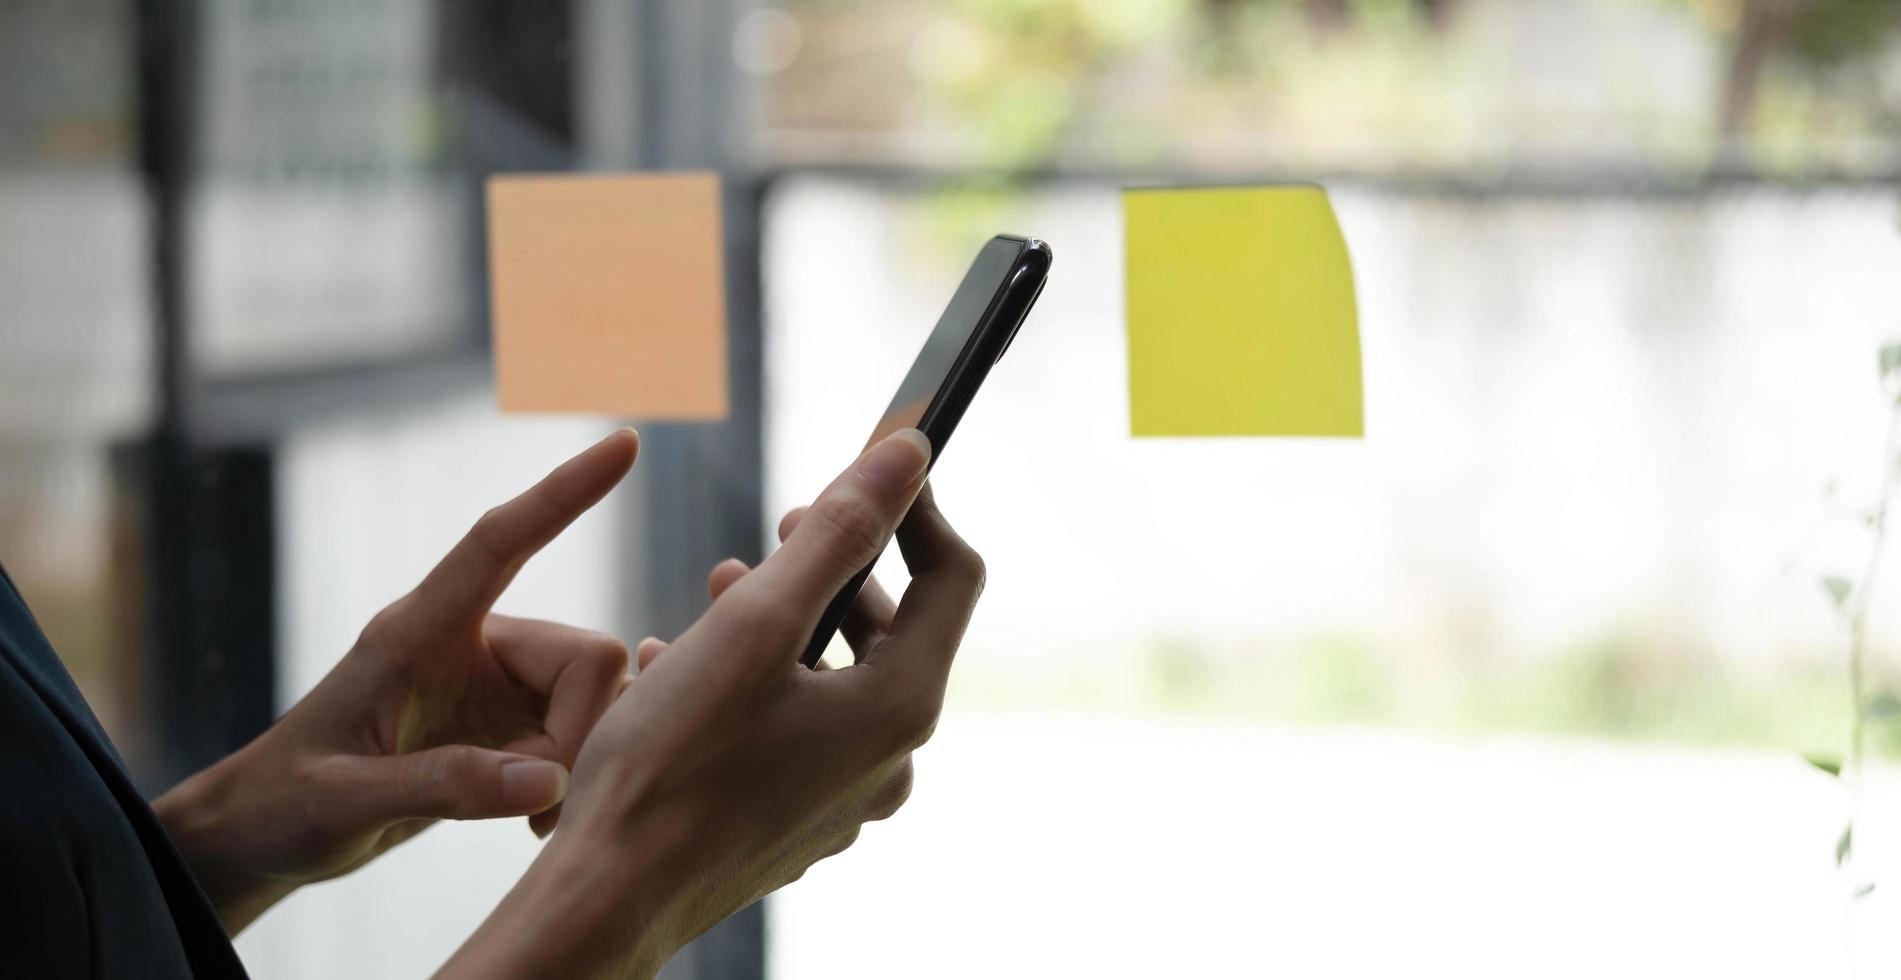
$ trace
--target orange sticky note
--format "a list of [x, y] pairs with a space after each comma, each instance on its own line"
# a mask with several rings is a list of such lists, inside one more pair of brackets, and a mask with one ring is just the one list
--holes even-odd
[[495, 176], [487, 188], [493, 350], [499, 402], [504, 411], [585, 413], [658, 419], [720, 419], [729, 413], [719, 181], [713, 173], [650, 173], [625, 175], [545, 174]]

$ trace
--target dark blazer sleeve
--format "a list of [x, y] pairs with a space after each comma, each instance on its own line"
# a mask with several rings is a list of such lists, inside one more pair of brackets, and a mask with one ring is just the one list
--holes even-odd
[[0, 793], [0, 887], [4, 887], [6, 914], [0, 918], [0, 955], [19, 976], [58, 978], [92, 976], [91, 937], [86, 924], [89, 916], [69, 829], [52, 823], [52, 795], [60, 792], [58, 778], [49, 780], [47, 767], [65, 761], [58, 745], [49, 745], [45, 730], [30, 716], [41, 706], [25, 701], [19, 679], [8, 666], [0, 663], [0, 745], [6, 746], [0, 776], [7, 788]]
[[0, 766], [0, 878], [11, 910], [0, 921], [0, 949], [14, 975], [28, 977], [192, 976], [176, 931], [141, 844], [89, 760], [9, 664], [0, 664], [0, 744], [6, 747]]
[[203, 894], [13, 588], [0, 571], [0, 912], [0, 976], [31, 978], [242, 978], [245, 973]]

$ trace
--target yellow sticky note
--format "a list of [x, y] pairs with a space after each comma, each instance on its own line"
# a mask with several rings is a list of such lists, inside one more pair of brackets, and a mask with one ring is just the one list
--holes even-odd
[[551, 174], [496, 176], [487, 188], [493, 350], [499, 402], [504, 411], [572, 412], [659, 419], [719, 419], [729, 412], [719, 181], [713, 173], [651, 173], [624, 175]]
[[1134, 436], [1268, 435], [1360, 437], [1364, 432], [1360, 349], [1352, 275], [1346, 247], [1325, 191], [1318, 186], [1292, 186], [1129, 189], [1123, 195], [1131, 431]]

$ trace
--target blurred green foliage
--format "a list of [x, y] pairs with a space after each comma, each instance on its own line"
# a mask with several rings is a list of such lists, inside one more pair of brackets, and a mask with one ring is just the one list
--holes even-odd
[[[1163, 641], [1140, 653], [990, 671], [978, 657], [965, 658], [952, 682], [955, 702], [968, 707], [1115, 714], [1271, 724], [1368, 727], [1454, 734], [1515, 734], [1768, 749], [1812, 754], [1837, 746], [1847, 719], [1841, 674], [1819, 650], [1782, 658], [1783, 668], [1772, 673], [1745, 675], [1720, 658], [1647, 643], [1633, 635], [1609, 636], [1596, 643], [1542, 658], [1478, 656], [1435, 667], [1412, 663], [1408, 655], [1353, 636], [1333, 635], [1285, 645], [1210, 647], [1181, 638]], [[1871, 729], [1870, 754], [1901, 759], [1901, 725], [1885, 724]]]
[[[1617, 165], [1686, 179], [1736, 155], [1773, 174], [1891, 173], [1901, 152], [1901, 4], [1891, 0], [1576, 0], [1557, 6], [1496, 0], [953, 0], [888, 4], [834, 0], [789, 0], [815, 33], [886, 37], [899, 46], [873, 95], [859, 84], [831, 90], [825, 102], [842, 114], [817, 125], [853, 128], [848, 102], [861, 97], [884, 107], [861, 118], [928, 136], [919, 145], [946, 170], [1014, 175], [1061, 167], [1160, 173], [1352, 172], [1478, 176], [1528, 163], [1551, 168]], [[1724, 107], [1744, 99], [1740, 134], [1728, 130]]]
[[[1578, 0], [1575, 12], [1540, 23], [1532, 6], [1484, 0], [953, 0], [916, 7], [903, 122], [943, 147], [939, 195], [913, 215], [923, 246], [965, 244], [1018, 205], [1014, 190], [1047, 169], [1107, 170], [1131, 175], [1197, 173], [1217, 179], [1272, 173], [1449, 174], [1478, 181], [1520, 167], [1651, 172], [1661, 181], [1692, 181], [1713, 167], [1743, 165], [1787, 180], [1822, 174], [1893, 174], [1901, 147], [1901, 1], [1874, 0]], [[1559, 65], [1542, 57], [1566, 46], [1542, 33], [1554, 25], [1594, 25]], [[1800, 15], [1758, 31], [1749, 19], [1763, 2]], [[866, 12], [868, 4], [817, 4]]]
[[1847, 62], [1880, 54], [1894, 42], [1896, 31], [1901, 31], [1901, 4], [1891, 0], [1812, 0], [1794, 21], [1789, 35], [1788, 52], [1817, 67], [1832, 68]]

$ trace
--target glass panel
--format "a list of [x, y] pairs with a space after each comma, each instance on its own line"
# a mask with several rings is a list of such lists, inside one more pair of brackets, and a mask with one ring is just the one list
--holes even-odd
[[[855, 452], [982, 241], [997, 230], [1045, 237], [1058, 257], [1042, 299], [969, 411], [932, 480], [945, 513], [988, 559], [989, 583], [952, 676], [950, 702], [906, 810], [772, 900], [772, 972], [776, 978], [907, 976], [1382, 976], [1455, 961], [1466, 976], [1654, 974], [1823, 975], [1849, 962], [1840, 938], [1851, 887], [1828, 858], [1843, 819], [1842, 796], [1800, 753], [1840, 748], [1847, 725], [1845, 633], [1817, 579], [1858, 565], [1869, 538], [1851, 504], [1872, 494], [1889, 406], [1876, 379], [1876, 347], [1893, 336], [1891, 285], [1901, 252], [1886, 191], [1450, 196], [1368, 187], [1338, 189], [1335, 202], [1356, 264], [1366, 366], [1366, 440], [1132, 440], [1128, 434], [1116, 188], [1089, 182], [1027, 187], [1011, 204], [971, 213], [913, 186], [816, 177], [784, 180], [771, 201], [766, 235], [769, 517], [810, 499]], [[1901, 783], [1878, 768], [1857, 835], [1865, 875], [1893, 878]], [[1876, 605], [1873, 649], [1892, 650], [1901, 611], [1890, 588]], [[1860, 933], [1862, 963], [1901, 963], [1901, 941], [1881, 930]], [[892, 589], [906, 581], [894, 549], [878, 571]]]

